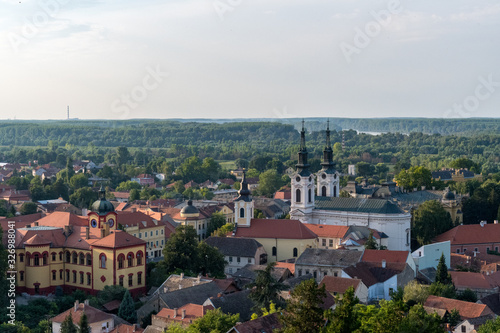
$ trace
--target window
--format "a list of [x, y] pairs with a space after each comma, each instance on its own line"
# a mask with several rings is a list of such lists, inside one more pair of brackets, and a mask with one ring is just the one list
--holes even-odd
[[133, 256], [132, 254], [128, 254], [127, 259], [128, 263], [128, 267], [132, 267], [133, 265]]
[[70, 274], [69, 270], [66, 270], [66, 282], [69, 282], [70, 278]]
[[160, 245], [159, 244], [158, 240], [157, 242], [156, 240], [156, 246]]
[[467, 250], [465, 247], [463, 250], [463, 252], [464, 254]]
[[164, 240], [162, 238], [161, 243], [162, 247], [164, 244]]
[[164, 230], [162, 228], [161, 232], [162, 236], [164, 234]]
[[233, 261], [233, 257], [230, 256], [229, 258], [229, 262], [232, 262]]
[[43, 265], [47, 265], [48, 261], [48, 255], [49, 254], [45, 253], [43, 255]]
[[121, 254], [118, 258], [118, 269], [123, 269], [124, 267], [124, 256], [122, 255]]
[[237, 263], [240, 263], [241, 259], [241, 257], [237, 257]]
[[457, 249], [456, 252], [459, 253], [460, 253], [460, 249]]
[[326, 196], [327, 195], [326, 192], [326, 186], [323, 186], [322, 189], [322, 196]]
[[73, 264], [77, 264], [78, 262], [78, 256], [76, 252], [75, 251], [72, 255], [73, 260], [72, 258], [72, 260]]
[[231, 274], [232, 274], [232, 268], [228, 268], [228, 273]]
[[158, 230], [156, 230], [156, 236], [158, 236]]
[[79, 264], [81, 265], [85, 265], [85, 255], [82, 253], [80, 253], [79, 258]]
[[106, 257], [104, 253], [101, 253], [100, 256], [99, 260], [100, 262], [100, 266], [98, 267], [102, 268], [106, 268]]
[[120, 276], [119, 279], [119, 285], [123, 287], [123, 276]]
[[59, 255], [59, 260], [62, 261], [63, 259], [63, 252], [60, 252]]
[[310, 273], [309, 270], [306, 269], [305, 273], [306, 275]]
[[139, 238], [142, 238], [142, 233], [139, 233]]
[[39, 261], [39, 256], [40, 255], [36, 254], [34, 256], [34, 266], [39, 266], [40, 262]]
[[52, 280], [56, 280], [56, 271], [52, 271]]
[[298, 275], [299, 277], [302, 276], [302, 271], [300, 268], [298, 271]]
[[70, 263], [71, 259], [71, 256], [69, 251], [67, 251], [66, 254], [66, 262], [69, 263]]
[[326, 248], [326, 239], [323, 238], [322, 241], [322, 246], [325, 246]]
[[293, 257], [297, 257], [298, 256], [298, 252], [297, 248], [294, 248], [293, 251]]
[[80, 284], [84, 284], [84, 273], [82, 272], [80, 272]]
[[302, 202], [301, 201], [301, 193], [300, 189], [296, 189], [296, 200], [294, 200], [298, 203]]
[[128, 280], [128, 285], [129, 287], [133, 285], [132, 281], [133, 283], [133, 275], [129, 275]]
[[240, 218], [244, 218], [245, 214], [245, 211], [243, 207], [241, 208], [240, 209]]
[[56, 253], [52, 253], [52, 261], [56, 261]]
[[333, 239], [329, 239], [329, 247], [333, 247]]
[[326, 271], [324, 272], [324, 276], [327, 276], [328, 275]]
[[487, 254], [490, 250], [490, 248], [488, 246], [486, 249]]
[[465, 325], [461, 325], [461, 332], [465, 333], [466, 331], [466, 326]]
[[338, 276], [338, 272], [334, 272], [334, 277], [337, 277]]
[[478, 247], [474, 248], [474, 252], [478, 252], [478, 248], [476, 248]]
[[333, 197], [337, 197], [337, 188], [338, 187], [334, 186], [333, 191]]
[[91, 285], [91, 274], [87, 274], [87, 285]]
[[137, 276], [137, 284], [140, 285], [142, 284], [142, 274], [140, 271]]
[[76, 283], [76, 271], [73, 271], [73, 283]]
[[273, 246], [272, 249], [272, 255], [275, 256], [277, 255], [277, 248]]
[[308, 189], [308, 202], [312, 202], [312, 193], [311, 189]]
[[153, 231], [150, 232], [150, 237], [154, 236], [153, 235]]
[[60, 273], [59, 276], [60, 280], [64, 279], [63, 278], [63, 270], [60, 270], [59, 273]]
[[497, 246], [496, 248], [495, 246], [495, 250], [497, 253], [499, 248]]
[[88, 253], [86, 257], [87, 261], [87, 265], [90, 266], [92, 265], [92, 261], [90, 253], [89, 255]]
[[316, 280], [317, 276], [317, 272], [315, 270], [313, 273], [313, 276]]
[[251, 264], [252, 262], [252, 258], [248, 258], [248, 263]]
[[142, 253], [140, 252], [138, 252], [136, 257], [137, 259], [137, 265], [142, 265]]
[[24, 271], [20, 271], [19, 274], [19, 279], [20, 281], [24, 281]]
[[19, 262], [24, 262], [24, 254], [20, 254], [19, 257]]

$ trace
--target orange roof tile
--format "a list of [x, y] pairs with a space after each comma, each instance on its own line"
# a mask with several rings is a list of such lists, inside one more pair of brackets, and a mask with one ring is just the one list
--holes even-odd
[[137, 332], [135, 333], [140, 333], [144, 331], [144, 329], [137, 326], [138, 325], [133, 325], [121, 324], [117, 326], [112, 330], [108, 332], [111, 333], [132, 333]]
[[[177, 309], [177, 314], [175, 317], [175, 310], [173, 309], [163, 308], [156, 316], [178, 321], [190, 322], [191, 321], [204, 316], [208, 310], [213, 310], [214, 308], [210, 305], [206, 306], [195, 304], [189, 303]], [[186, 311], [184, 319], [182, 319], [182, 313], [184, 309]]]
[[280, 262], [276, 262], [276, 267], [288, 268], [292, 274], [295, 274], [295, 263]]
[[88, 226], [88, 221], [86, 217], [76, 215], [69, 212], [60, 212], [56, 211], [51, 213], [44, 217], [38, 220], [38, 224], [41, 226], [52, 226], [56, 227], [73, 226]]
[[52, 241], [44, 238], [43, 237], [43, 236], [36, 234], [35, 235], [23, 243], [26, 245], [44, 245], [52, 243], [50, 242]]
[[451, 313], [452, 309], [457, 309], [459, 312], [462, 319], [476, 318], [482, 316], [486, 315], [493, 314], [490, 308], [486, 305], [452, 299], [430, 295], [424, 304], [424, 306], [432, 308], [440, 309], [444, 309]]
[[93, 242], [92, 246], [99, 247], [115, 248], [128, 246], [135, 245], [141, 245], [146, 244], [146, 242], [123, 231], [119, 230], [114, 230], [107, 236], [94, 242]]
[[495, 287], [495, 283], [487, 276], [480, 273], [453, 271], [449, 271], [454, 285], [459, 288], [482, 289], [492, 289]]
[[106, 313], [91, 306], [80, 303], [75, 312], [74, 306], [71, 308], [50, 319], [53, 323], [54, 322], [62, 323], [64, 320], [71, 312], [73, 323], [77, 325], [80, 321], [81, 316], [85, 313], [88, 319], [89, 324], [95, 323], [109, 319], [113, 319], [112, 315]]
[[42, 244], [52, 244], [52, 247], [63, 247], [65, 242], [65, 237], [63, 233], [63, 229], [54, 227], [46, 229], [43, 227], [36, 227], [32, 228], [21, 228], [16, 230], [16, 239], [15, 244], [16, 248], [20, 248], [24, 247], [26, 241], [32, 239], [36, 235], [45, 242]]
[[127, 202], [123, 202], [119, 204], [115, 209], [116, 213], [117, 212], [125, 210], [125, 209], [128, 205], [128, 203]]
[[338, 277], [330, 276], [325, 276], [320, 283], [320, 286], [325, 285], [326, 290], [333, 294], [335, 292], [343, 294], [349, 287], [353, 287], [355, 291], [361, 281], [360, 279], [355, 279]]
[[350, 227], [346, 226], [326, 225], [324, 225], [308, 224], [304, 224], [305, 226], [315, 233], [318, 237], [333, 238], [343, 238]]
[[404, 251], [382, 250], [377, 250], [365, 249], [361, 261], [364, 262], [380, 262], [384, 260], [388, 263], [406, 263], [409, 255], [409, 251]]
[[251, 219], [251, 227], [238, 227], [236, 231], [235, 237], [258, 238], [270, 238], [293, 239], [312, 239], [317, 238], [317, 235], [309, 229], [301, 222], [297, 220], [277, 219]]
[[493, 243], [497, 242], [500, 238], [500, 224], [487, 224], [483, 226], [476, 224], [472, 224], [468, 225], [460, 225], [438, 236], [434, 239], [436, 242], [449, 241], [451, 242], [451, 245], [470, 244]]

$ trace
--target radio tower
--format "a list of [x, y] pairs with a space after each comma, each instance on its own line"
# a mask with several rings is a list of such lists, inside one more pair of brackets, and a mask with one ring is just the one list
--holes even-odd
[[69, 104], [67, 107], [67, 120], [71, 119], [70, 118], [69, 113]]

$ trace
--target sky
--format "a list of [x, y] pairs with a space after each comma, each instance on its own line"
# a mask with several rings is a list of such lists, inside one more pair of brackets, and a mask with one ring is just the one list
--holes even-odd
[[265, 118], [332, 117], [368, 118], [383, 117], [424, 117], [441, 118], [500, 117], [500, 3], [495, 0], [476, 1], [394, 0], [387, 1], [251, 0], [150, 0], [146, 1], [50, 0], [0, 0], [0, 119], [65, 119], [68, 104], [71, 118], [88, 119], [179, 118]]

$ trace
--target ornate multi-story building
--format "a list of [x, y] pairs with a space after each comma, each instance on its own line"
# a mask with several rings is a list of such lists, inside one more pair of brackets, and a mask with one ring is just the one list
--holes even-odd
[[146, 242], [123, 231], [117, 229], [118, 221], [118, 216], [112, 204], [105, 199], [103, 188], [100, 193], [100, 199], [93, 203], [91, 212], [86, 217], [64, 212], [55, 212], [29, 224], [24, 224], [22, 228], [17, 225], [15, 229], [16, 237], [16, 252], [17, 292], [26, 292], [30, 294], [43, 294], [54, 293], [57, 287], [61, 287], [66, 293], [79, 289], [94, 295], [108, 285], [121, 285], [129, 290], [133, 294], [146, 293]]
[[290, 174], [292, 191], [290, 218], [299, 220], [304, 223], [351, 226], [364, 226], [385, 233], [388, 237], [388, 250], [410, 250], [410, 230], [411, 214], [405, 212], [389, 200], [379, 199], [351, 198], [339, 198], [339, 174], [336, 170], [331, 147], [329, 125], [326, 131], [326, 144], [323, 155], [322, 169], [314, 175], [310, 170], [307, 160], [308, 154], [305, 142], [305, 132], [303, 123], [301, 133], [300, 149], [295, 173]]

